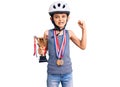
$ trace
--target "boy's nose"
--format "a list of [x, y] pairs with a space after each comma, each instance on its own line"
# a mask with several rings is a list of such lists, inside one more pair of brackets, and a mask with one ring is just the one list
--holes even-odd
[[62, 19], [60, 16], [59, 20], [61, 21]]

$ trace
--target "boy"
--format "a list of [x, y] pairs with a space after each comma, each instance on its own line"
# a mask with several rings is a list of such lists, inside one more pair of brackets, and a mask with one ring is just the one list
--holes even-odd
[[[49, 11], [50, 17], [51, 20], [54, 26], [54, 28], [49, 30], [46, 30], [44, 33], [44, 37], [47, 41], [47, 48], [49, 57], [48, 61], [48, 65], [47, 74], [48, 72], [47, 79], [47, 87], [58, 87], [60, 82], [62, 86], [63, 87], [73, 87], [72, 76], [72, 65], [70, 57], [69, 44], [69, 40], [70, 40], [81, 49], [84, 50], [86, 47], [86, 29], [84, 21], [78, 21], [78, 24], [82, 30], [82, 36], [81, 40], [77, 37], [76, 36], [71, 30], [66, 30], [65, 27], [69, 18], [70, 11], [68, 6], [67, 3], [59, 1], [57, 1], [50, 5]], [[40, 54], [41, 56], [41, 53]]]

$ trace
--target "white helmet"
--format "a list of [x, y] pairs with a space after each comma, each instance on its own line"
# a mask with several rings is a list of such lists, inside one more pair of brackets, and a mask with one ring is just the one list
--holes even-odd
[[58, 2], [54, 2], [54, 3], [50, 5], [49, 9], [49, 13], [51, 16], [55, 13], [67, 13], [65, 14], [69, 15], [70, 11], [68, 4], [62, 1], [56, 1]]

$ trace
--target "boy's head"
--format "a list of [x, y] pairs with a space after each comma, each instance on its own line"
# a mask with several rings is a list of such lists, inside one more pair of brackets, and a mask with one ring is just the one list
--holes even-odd
[[49, 11], [50, 17], [51, 15], [51, 20], [55, 27], [55, 29], [59, 30], [63, 30], [65, 27], [67, 23], [69, 14], [70, 14], [70, 10], [68, 5], [67, 4], [67, 3], [60, 1], [56, 1], [58, 2], [54, 2], [54, 3], [50, 5]]

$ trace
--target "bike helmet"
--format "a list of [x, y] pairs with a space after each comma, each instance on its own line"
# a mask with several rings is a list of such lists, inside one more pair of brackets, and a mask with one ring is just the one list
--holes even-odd
[[70, 10], [68, 4], [62, 1], [56, 1], [58, 2], [54, 2], [54, 3], [50, 5], [49, 10], [50, 17], [51, 15], [52, 17], [54, 13], [66, 13], [68, 16], [70, 14]]

